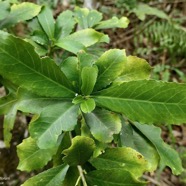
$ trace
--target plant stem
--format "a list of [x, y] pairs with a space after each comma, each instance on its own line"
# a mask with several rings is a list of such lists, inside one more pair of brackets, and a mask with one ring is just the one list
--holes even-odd
[[88, 186], [86, 182], [85, 176], [84, 176], [82, 168], [79, 164], [77, 167], [82, 181], [83, 185], [84, 186]]

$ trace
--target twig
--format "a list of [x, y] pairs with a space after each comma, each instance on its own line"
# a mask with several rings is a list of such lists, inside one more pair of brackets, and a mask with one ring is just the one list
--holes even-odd
[[82, 167], [79, 165], [77, 167], [82, 181], [83, 182], [83, 186], [88, 186], [86, 182], [86, 180], [83, 173]]
[[161, 186], [161, 184], [157, 181], [150, 177], [146, 175], [143, 175], [143, 178], [149, 181], [158, 186]]

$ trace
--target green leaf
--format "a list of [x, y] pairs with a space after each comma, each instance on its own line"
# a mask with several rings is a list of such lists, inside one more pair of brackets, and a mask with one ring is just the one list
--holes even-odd
[[122, 129], [120, 133], [120, 141], [122, 146], [130, 147], [134, 149], [143, 155], [147, 161], [148, 165], [148, 171], [152, 171], [156, 170], [159, 162], [159, 156], [156, 149], [152, 143], [137, 129], [130, 124], [125, 123], [122, 119]]
[[114, 16], [115, 17], [113, 17], [110, 19], [105, 21], [101, 21], [95, 28], [96, 29], [101, 29], [116, 28], [124, 28], [128, 27], [129, 21], [126, 17], [123, 17], [119, 19], [118, 18]]
[[108, 36], [98, 32], [92, 29], [85, 29], [76, 32], [64, 38], [63, 38], [56, 43], [56, 46], [63, 48], [65, 48], [64, 49], [76, 54], [78, 52], [85, 49], [85, 47], [88, 47], [97, 43], [104, 42], [109, 42], [109, 40]]
[[9, 13], [9, 11], [10, 5], [8, 1], [0, 1], [0, 21], [6, 17]]
[[144, 20], [145, 20], [146, 15], [154, 15], [162, 19], [169, 19], [168, 15], [165, 12], [154, 7], [151, 7], [147, 4], [142, 3], [138, 3], [137, 7], [132, 10], [132, 12], [134, 12], [139, 19], [143, 21]]
[[94, 99], [90, 98], [83, 100], [81, 104], [80, 103], [80, 107], [82, 111], [82, 112], [87, 113], [88, 113], [92, 112], [95, 108], [96, 107]]
[[48, 58], [40, 59], [38, 55], [30, 44], [18, 38], [16, 38], [6, 33], [1, 31], [0, 34], [0, 64], [1, 68], [0, 69], [0, 73], [3, 77], [24, 88], [30, 91], [42, 96], [53, 97], [74, 97], [74, 92], [68, 88], [72, 87], [71, 86], [66, 77], [55, 63], [55, 62]]
[[72, 31], [74, 27], [76, 22], [75, 21], [73, 17], [73, 12], [69, 10], [67, 10], [63, 12], [57, 17], [55, 29], [55, 36], [58, 41], [59, 38], [59, 40], [69, 35]]
[[61, 98], [53, 98], [41, 97], [37, 95], [35, 95], [25, 90], [21, 89], [19, 89], [17, 95], [18, 102], [17, 105], [17, 109], [24, 112], [29, 113], [36, 114], [40, 114], [46, 107], [50, 105], [51, 106], [57, 103], [66, 101], [69, 99]]
[[31, 19], [36, 16], [37, 16], [41, 9], [41, 6], [31, 3], [27, 2], [23, 2], [23, 3], [17, 5], [15, 4], [11, 6], [10, 14], [4, 19], [5, 20], [0, 21], [0, 29], [4, 28], [9, 27], [19, 22]]
[[141, 154], [134, 150], [128, 147], [120, 147], [118, 148], [112, 148], [106, 149], [104, 153], [96, 158], [92, 159], [90, 162], [96, 169], [101, 170], [119, 169], [123, 169], [128, 171], [132, 174], [137, 178], [142, 176], [145, 171], [147, 170], [147, 162]]
[[102, 14], [99, 12], [95, 10], [89, 10], [86, 8], [82, 8], [76, 7], [75, 10], [75, 18], [76, 18], [79, 25], [82, 29], [90, 28], [99, 23], [102, 18]]
[[121, 121], [118, 115], [109, 111], [100, 109], [97, 109], [90, 113], [84, 115], [86, 123], [90, 128], [90, 130], [92, 134], [95, 138], [96, 139], [102, 142], [106, 142], [104, 143], [111, 142], [113, 139], [113, 134], [117, 134], [120, 132], [121, 128]]
[[115, 81], [115, 82], [120, 83], [128, 81], [132, 81], [145, 79], [149, 79], [151, 72], [151, 68], [149, 64], [148, 64], [146, 60], [139, 58], [135, 56], [128, 56], [127, 59], [126, 63], [125, 63], [123, 71], [120, 75]]
[[66, 155], [63, 159], [64, 161], [65, 162], [72, 166], [77, 165], [81, 165], [83, 164], [92, 156], [95, 146], [94, 140], [91, 138], [83, 136], [76, 136], [76, 137], [72, 139], [72, 145], [67, 149], [62, 152], [62, 153]]
[[39, 15], [38, 16], [39, 23], [40, 23], [43, 29], [50, 39], [53, 40], [54, 36], [55, 28], [55, 23], [52, 12], [50, 8], [46, 6], [44, 6], [41, 11]]
[[30, 171], [40, 169], [44, 167], [52, 158], [52, 156], [56, 153], [57, 149], [58, 148], [48, 149], [41, 149], [37, 146], [36, 141], [30, 137], [26, 139], [21, 143], [21, 144], [17, 146], [17, 151], [19, 159], [19, 162], [18, 169], [24, 171]]
[[103, 54], [95, 63], [98, 67], [99, 72], [97, 80], [95, 87], [96, 90], [99, 90], [106, 87], [107, 86], [119, 76], [122, 72], [124, 68], [125, 62], [126, 64], [126, 57], [125, 50], [113, 49], [111, 49]]
[[62, 71], [66, 76], [72, 83], [76, 88], [78, 91], [79, 85], [79, 75], [78, 62], [78, 58], [76, 57], [69, 57], [63, 61], [60, 66]]
[[86, 179], [89, 186], [96, 186], [94, 185], [103, 186], [139, 186], [146, 186], [146, 183], [144, 182], [138, 181], [140, 180], [135, 179], [133, 175], [127, 171], [123, 169], [113, 169], [111, 170], [98, 170], [90, 172], [86, 175]]
[[134, 124], [141, 133], [148, 138], [155, 147], [160, 157], [160, 159], [162, 162], [164, 164], [170, 167], [175, 175], [176, 175], [180, 174], [183, 170], [181, 162], [181, 160], [178, 153], [162, 140], [161, 135], [161, 129], [152, 125], [148, 126], [150, 125], [141, 124], [136, 122]]
[[73, 105], [72, 103], [66, 102], [60, 102], [62, 103], [57, 103], [53, 105], [46, 107], [41, 113], [39, 117], [36, 121], [32, 122], [30, 126], [30, 132], [31, 136], [35, 139], [37, 139], [37, 143], [40, 148], [45, 149], [55, 147], [56, 144], [59, 136], [62, 132], [63, 131], [69, 131], [73, 130], [77, 123], [78, 111], [78, 105]]
[[85, 67], [82, 69], [81, 76], [82, 83], [81, 88], [81, 92], [82, 90], [83, 95], [90, 95], [92, 92], [94, 88], [94, 84], [95, 85], [98, 73], [98, 69], [97, 68], [93, 66], [94, 67]]
[[63, 186], [75, 186], [77, 184], [79, 177], [79, 172], [77, 167], [73, 166], [69, 168], [66, 175], [65, 179], [62, 185]]
[[48, 45], [49, 43], [49, 41], [47, 35], [42, 31], [44, 30], [38, 30], [34, 31], [32, 36], [31, 39], [37, 43], [41, 45]]
[[12, 108], [15, 103], [16, 103], [17, 99], [14, 95], [15, 94], [9, 94], [5, 96], [0, 98], [0, 115], [2, 115], [8, 113], [8, 111]]
[[122, 113], [131, 120], [149, 124], [150, 123], [158, 123], [178, 124], [186, 122], [186, 88], [185, 84], [171, 83], [164, 82], [160, 81], [148, 80], [140, 80], [138, 81], [132, 81], [123, 83], [119, 85], [113, 86], [109, 88], [102, 91], [98, 92], [94, 98], [97, 106], [100, 106], [111, 110], [117, 112]]
[[16, 102], [10, 109], [7, 114], [4, 115], [3, 128], [4, 144], [5, 142], [6, 147], [10, 147], [10, 142], [12, 138], [12, 135], [11, 131], [13, 130], [15, 119], [16, 119], [17, 109]]
[[48, 51], [45, 47], [37, 43], [32, 39], [30, 38], [26, 38], [28, 39], [24, 39], [25, 41], [30, 43], [35, 49], [36, 53], [40, 56], [46, 56]]
[[64, 164], [54, 168], [52, 168], [37, 175], [27, 180], [22, 186], [55, 186], [62, 185], [62, 184], [64, 180], [69, 167], [69, 166]]
[[94, 65], [95, 61], [96, 61], [95, 56], [91, 55], [93, 54], [86, 53], [86, 52], [82, 50], [83, 51], [78, 52], [77, 55], [79, 62], [79, 69], [81, 72], [83, 68], [86, 67], [92, 67]]

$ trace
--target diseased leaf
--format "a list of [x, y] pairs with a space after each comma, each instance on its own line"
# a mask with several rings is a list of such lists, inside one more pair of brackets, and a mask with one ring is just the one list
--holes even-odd
[[57, 149], [56, 147], [52, 149], [41, 149], [37, 146], [36, 141], [30, 137], [26, 139], [22, 141], [22, 143], [17, 146], [17, 150], [19, 159], [19, 162], [18, 169], [24, 171], [30, 171], [40, 169], [44, 167], [52, 158], [52, 156], [56, 153]]
[[55, 23], [52, 12], [50, 8], [46, 6], [44, 6], [41, 11], [39, 15], [38, 16], [39, 23], [40, 23], [43, 29], [48, 36], [51, 40], [54, 39], [55, 25]]
[[98, 170], [90, 172], [86, 175], [86, 179], [89, 186], [96, 186], [94, 185], [101, 186], [137, 186], [146, 186], [146, 183], [138, 180], [134, 178], [134, 176], [129, 172], [123, 169], [113, 169], [111, 170]]
[[90, 98], [83, 100], [81, 104], [80, 103], [80, 107], [82, 111], [82, 112], [86, 113], [90, 113], [91, 112], [95, 109], [96, 105], [94, 99]]
[[71, 90], [71, 86], [69, 82], [66, 77], [55, 63], [55, 62], [48, 58], [40, 59], [38, 55], [30, 44], [18, 38], [12, 36], [6, 33], [1, 31], [0, 34], [0, 66], [1, 66], [0, 70], [0, 74], [5, 78], [6, 78], [17, 85], [22, 87], [30, 91], [42, 96], [53, 97], [74, 97], [75, 93]]
[[57, 17], [55, 29], [55, 36], [57, 40], [59, 40], [69, 35], [72, 31], [74, 27], [76, 22], [75, 21], [73, 16], [73, 12], [69, 10], [67, 10], [63, 12]]
[[159, 162], [159, 156], [155, 147], [148, 138], [141, 133], [138, 129], [130, 124], [125, 123], [122, 119], [122, 129], [120, 133], [120, 138], [121, 146], [130, 147], [142, 154], [147, 161], [148, 165], [148, 171], [152, 171], [156, 170]]
[[147, 162], [142, 155], [133, 149], [132, 149], [128, 147], [120, 147], [116, 148], [110, 148], [106, 149], [104, 153], [97, 157], [90, 160], [90, 162], [96, 169], [101, 170], [121, 169], [127, 170], [137, 178], [142, 176], [144, 172], [148, 169], [147, 166], [148, 165]]
[[94, 67], [85, 67], [82, 69], [81, 76], [82, 83], [81, 88], [81, 92], [82, 90], [83, 95], [90, 95], [92, 92], [94, 88], [94, 84], [95, 85], [98, 73], [98, 69], [97, 68], [93, 66]]
[[149, 64], [148, 64], [146, 60], [139, 58], [135, 56], [128, 56], [125, 64], [124, 67], [123, 71], [120, 75], [115, 81], [115, 82], [120, 83], [130, 81], [140, 80], [145, 79], [149, 79], [151, 72], [151, 68]]
[[72, 144], [69, 148], [64, 150], [63, 153], [64, 154], [66, 155], [63, 159], [66, 163], [72, 166], [78, 165], [82, 165], [83, 164], [92, 156], [95, 146], [94, 140], [91, 138], [83, 136], [76, 136], [76, 137], [72, 139]]
[[98, 74], [97, 81], [95, 86], [95, 90], [99, 90], [106, 87], [107, 86], [119, 76], [122, 72], [123, 71], [126, 60], [126, 57], [125, 50], [113, 49], [111, 49], [103, 54], [96, 62], [95, 64], [98, 66]]
[[57, 103], [53, 105], [46, 107], [41, 113], [39, 117], [36, 121], [32, 122], [29, 129], [30, 131], [31, 137], [32, 137], [37, 140], [37, 143], [40, 148], [45, 149], [55, 147], [56, 144], [59, 136], [62, 132], [63, 131], [72, 131], [77, 123], [78, 111], [78, 105], [73, 105], [72, 103], [66, 102], [60, 102], [62, 103]]
[[36, 16], [37, 16], [41, 9], [41, 6], [32, 3], [26, 2], [25, 2], [18, 4], [19, 5], [13, 4], [11, 7], [10, 13], [9, 14], [6, 18], [1, 21], [0, 22], [0, 29], [4, 28], [9, 27], [19, 22], [31, 19]]
[[141, 133], [148, 138], [155, 147], [160, 157], [160, 159], [163, 163], [164, 164], [170, 167], [173, 173], [173, 174], [177, 175], [181, 173], [183, 170], [182, 164], [178, 153], [162, 140], [161, 135], [161, 129], [152, 125], [148, 126], [150, 125], [141, 124], [136, 122], [134, 124]]
[[96, 105], [102, 107], [109, 109], [116, 112], [122, 113], [131, 120], [149, 124], [153, 123], [157, 123], [178, 124], [186, 122], [186, 86], [183, 84], [171, 83], [159, 81], [149, 80], [140, 80], [138, 81], [132, 81], [123, 83], [119, 85], [113, 86], [97, 93], [94, 99], [96, 101]]
[[109, 42], [109, 40], [108, 36], [98, 32], [92, 29], [85, 29], [76, 32], [66, 37], [59, 40], [58, 41], [56, 44], [56, 46], [60, 47], [71, 52], [76, 54], [78, 52], [85, 49], [85, 47], [88, 47], [97, 43], [104, 42]]
[[124, 28], [128, 27], [129, 21], [126, 17], [123, 17], [119, 19], [118, 18], [114, 16], [114, 17], [111, 18], [111, 19], [104, 21], [99, 22], [99, 24], [94, 28], [97, 29], [101, 29], [116, 28]]
[[113, 139], [113, 134], [117, 134], [120, 132], [121, 128], [121, 121], [119, 117], [116, 113], [108, 112], [110, 111], [99, 109], [97, 109], [90, 113], [84, 115], [85, 119], [86, 122], [89, 127], [92, 134], [95, 138], [96, 139], [102, 142], [103, 142], [107, 143], [112, 141]]
[[58, 166], [54, 168], [48, 169], [48, 170], [41, 173], [27, 180], [22, 186], [55, 186], [62, 185], [62, 184], [64, 180], [69, 167], [68, 165], [64, 164], [59, 166]]

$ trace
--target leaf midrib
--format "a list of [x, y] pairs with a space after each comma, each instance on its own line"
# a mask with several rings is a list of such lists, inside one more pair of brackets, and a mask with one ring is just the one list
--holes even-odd
[[103, 99], [110, 99], [120, 101], [126, 101], [135, 102], [139, 102], [151, 104], [156, 104], [171, 105], [176, 105], [180, 106], [181, 105], [186, 106], [186, 102], [185, 104], [181, 103], [174, 103], [164, 102], [154, 101], [144, 100], [138, 99], [124, 98], [117, 97], [105, 96], [95, 96], [95, 101], [97, 97], [97, 99], [101, 99], [99, 98]]
[[[4, 53], [10, 57], [11, 58], [12, 58], [18, 62], [18, 64], [21, 64], [30, 70], [34, 72], [40, 76], [44, 77], [44, 79], [46, 79], [50, 81], [51, 82], [52, 82], [57, 85], [67, 90], [72, 93], [74, 93], [74, 92], [63, 85], [57, 82], [41, 73], [39, 73], [36, 69], [32, 68], [24, 63], [20, 60], [17, 59], [13, 56], [8, 53], [3, 49], [1, 48], [0, 50], [3, 51], [4, 51]], [[10, 65], [12, 65], [11, 63]], [[30, 56], [30, 53], [29, 54]]]
[[66, 111], [67, 112], [75, 106], [76, 105], [71, 105], [67, 110], [66, 108], [65, 112], [63, 112], [63, 114], [56, 118], [52, 123], [50, 121], [51, 125], [45, 130], [44, 131], [43, 133], [42, 131], [42, 135], [41, 133], [39, 138], [41, 138], [42, 136], [46, 136], [45, 135], [49, 130], [50, 132], [50, 128], [54, 126], [56, 123], [57, 121], [58, 123], [58, 119], [59, 121], [61, 117], [62, 118], [65, 113], [66, 115]]

